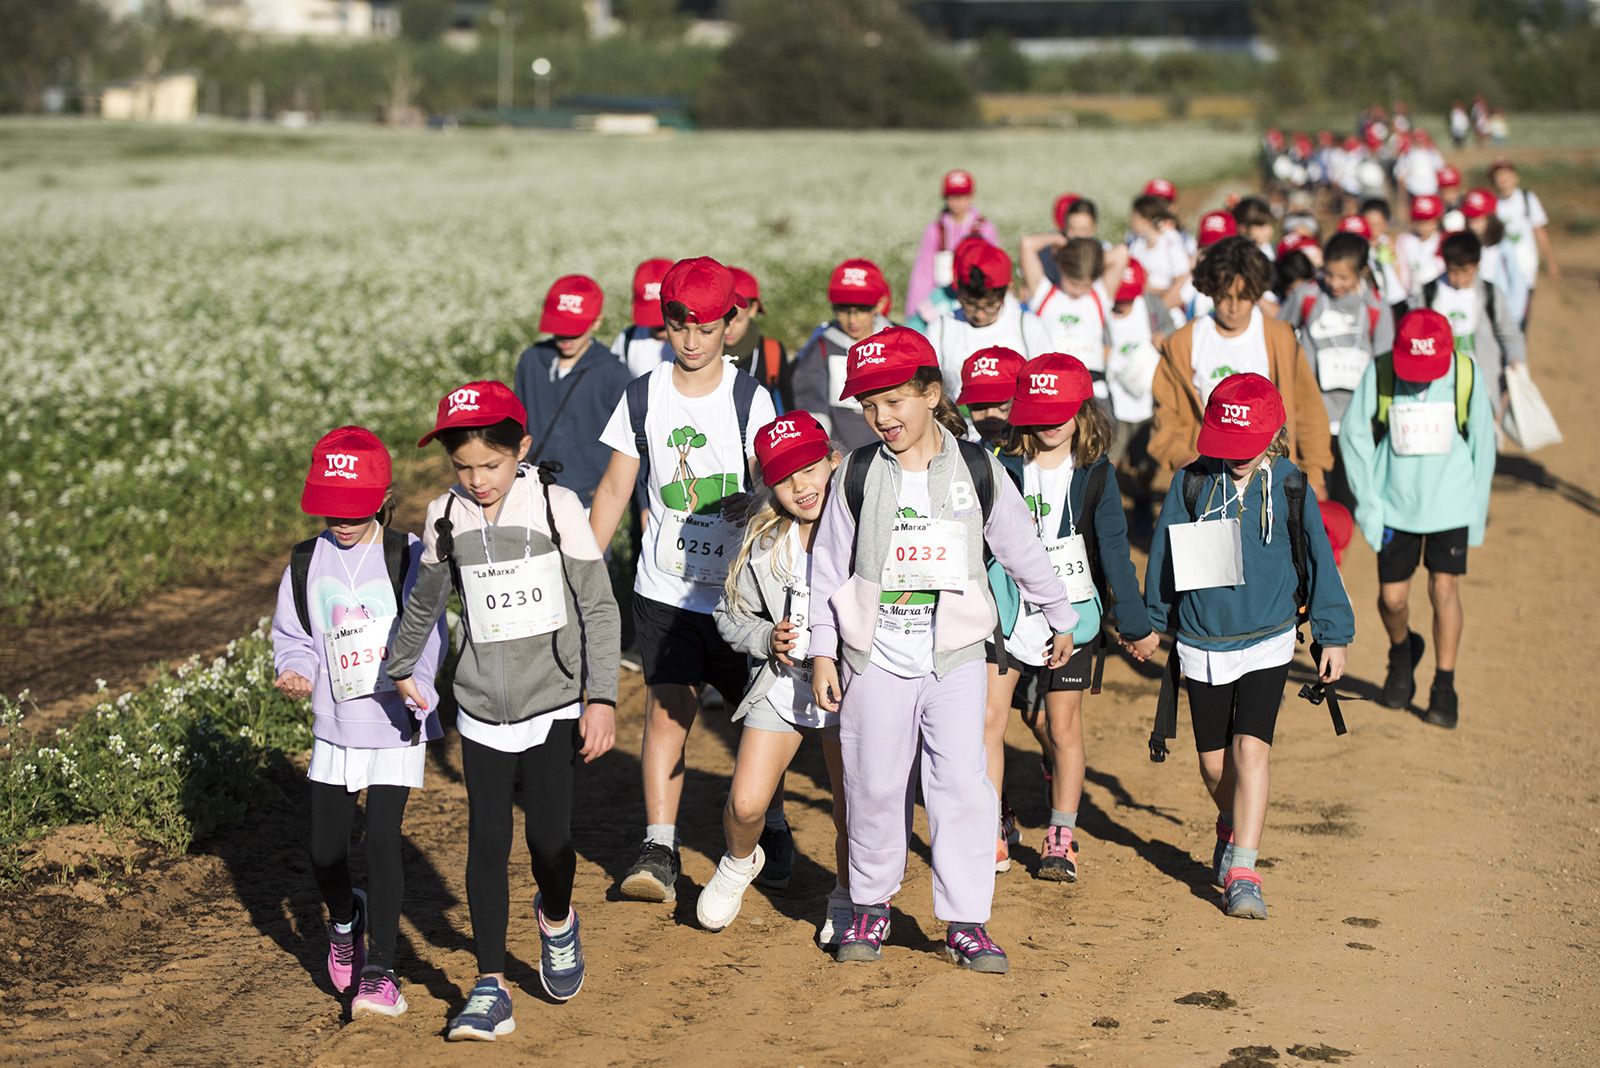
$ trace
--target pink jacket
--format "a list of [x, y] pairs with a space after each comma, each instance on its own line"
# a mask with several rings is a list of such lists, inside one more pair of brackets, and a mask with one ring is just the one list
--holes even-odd
[[[916, 311], [936, 287], [934, 271], [937, 254], [942, 251], [952, 252], [960, 241], [973, 233], [994, 244], [999, 245], [998, 232], [992, 223], [974, 208], [969, 214], [965, 224], [959, 223], [945, 210], [927, 225], [917, 251], [907, 289], [905, 307], [908, 313]], [[933, 318], [925, 314], [924, 319]]]

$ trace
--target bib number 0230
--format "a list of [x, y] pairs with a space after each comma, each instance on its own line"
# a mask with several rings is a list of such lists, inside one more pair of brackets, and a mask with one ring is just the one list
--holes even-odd
[[559, 551], [552, 551], [539, 556], [510, 561], [462, 567], [460, 571], [468, 620], [474, 641], [485, 643], [509, 641], [548, 633], [566, 625], [567, 615]]

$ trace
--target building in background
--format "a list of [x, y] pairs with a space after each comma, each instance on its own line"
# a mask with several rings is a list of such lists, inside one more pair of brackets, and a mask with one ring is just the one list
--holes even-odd
[[120, 121], [174, 123], [192, 122], [196, 119], [199, 80], [194, 73], [174, 73], [106, 85], [100, 93], [100, 114], [104, 119]]
[[1021, 51], [1034, 56], [1071, 54], [1116, 45], [1144, 52], [1208, 50], [1245, 51], [1263, 55], [1249, 0], [910, 0], [909, 9], [931, 32], [961, 46], [998, 32], [1013, 38]]

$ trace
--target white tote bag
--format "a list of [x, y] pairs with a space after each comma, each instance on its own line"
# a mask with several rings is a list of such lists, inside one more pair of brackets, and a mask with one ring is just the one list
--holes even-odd
[[1525, 362], [1508, 365], [1505, 372], [1509, 397], [1508, 407], [1503, 422], [1504, 432], [1526, 452], [1530, 453], [1546, 446], [1562, 443], [1563, 437], [1542, 395], [1532, 380]]

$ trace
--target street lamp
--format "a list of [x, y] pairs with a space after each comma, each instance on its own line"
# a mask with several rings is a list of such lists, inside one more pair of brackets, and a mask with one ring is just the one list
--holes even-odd
[[531, 71], [535, 78], [536, 108], [540, 110], [548, 110], [550, 106], [549, 84], [548, 80], [553, 68], [552, 62], [544, 57], [538, 57], [531, 63]]
[[514, 30], [520, 22], [520, 16], [508, 14], [504, 9], [496, 8], [489, 12], [489, 22], [499, 29], [498, 106], [502, 112], [509, 112], [513, 103], [513, 91], [512, 52]]

